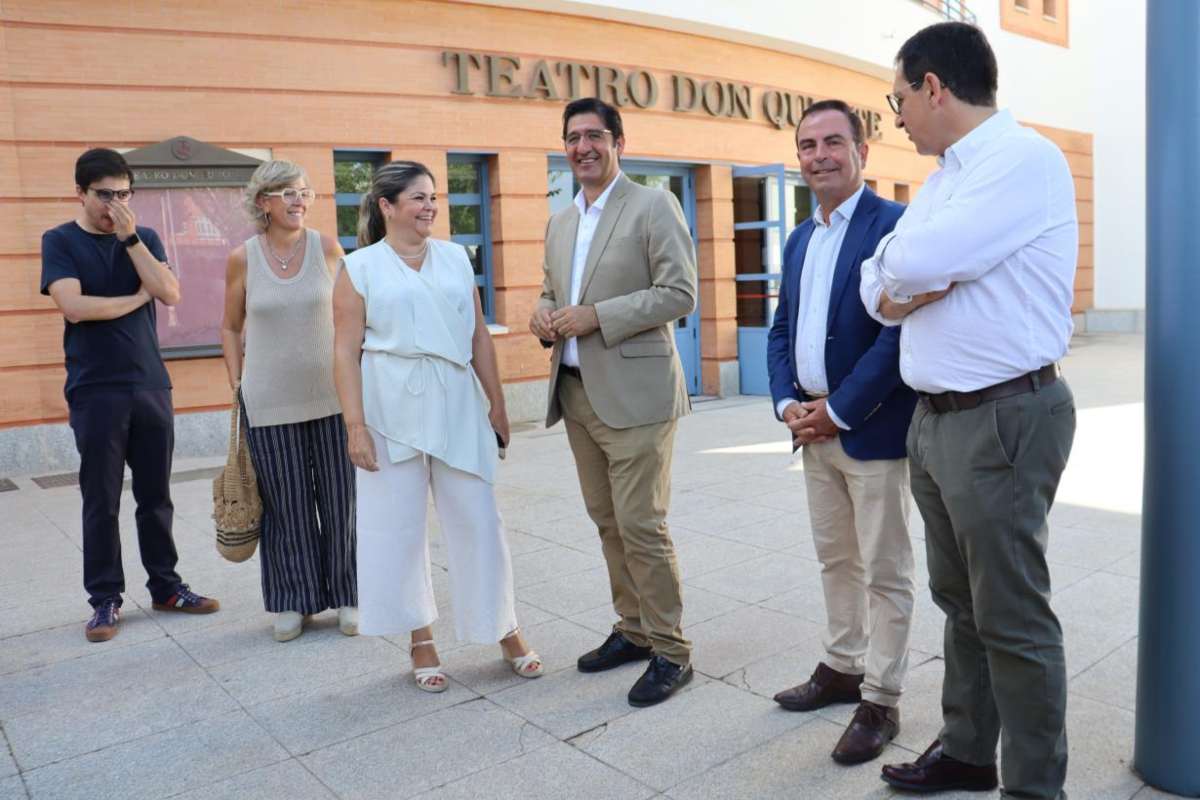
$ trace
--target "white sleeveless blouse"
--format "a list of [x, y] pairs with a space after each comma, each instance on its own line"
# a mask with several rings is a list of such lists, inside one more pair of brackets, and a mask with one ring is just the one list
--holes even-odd
[[498, 455], [495, 435], [488, 419], [490, 405], [471, 364], [475, 319], [474, 300], [476, 289], [473, 270], [465, 249], [455, 243], [430, 239], [428, 252], [420, 271], [408, 267], [384, 240], [346, 255], [343, 263], [354, 288], [364, 300], [366, 317], [361, 368], [365, 424], [387, 441], [388, 460], [395, 464], [423, 453], [493, 483]]

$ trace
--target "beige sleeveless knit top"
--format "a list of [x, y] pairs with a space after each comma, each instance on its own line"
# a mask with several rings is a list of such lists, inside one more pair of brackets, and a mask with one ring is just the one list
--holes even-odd
[[326, 266], [319, 232], [308, 230], [304, 258], [296, 274], [285, 279], [278, 276], [270, 268], [259, 237], [247, 240], [245, 351], [241, 389], [251, 427], [289, 424], [317, 419], [341, 413], [333, 378], [333, 322], [332, 299], [333, 280]]

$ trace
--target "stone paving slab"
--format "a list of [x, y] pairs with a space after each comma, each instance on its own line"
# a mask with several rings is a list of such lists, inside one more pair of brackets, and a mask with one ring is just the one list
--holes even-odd
[[171, 800], [247, 800], [251, 798], [278, 798], [282, 800], [336, 800], [337, 796], [314, 776], [297, 760], [292, 759], [261, 768], [248, 771], [233, 777], [173, 796]]
[[28, 796], [22, 779], [15, 775], [7, 778], [0, 779], [0, 800], [27, 800]]
[[169, 731], [106, 747], [98, 740], [94, 752], [23, 773], [33, 800], [127, 800], [134, 798], [167, 797], [238, 773], [284, 760], [288, 754], [244, 712], [240, 711], [182, 726]]
[[458, 705], [320, 750], [301, 759], [307, 768], [339, 796], [356, 800], [406, 798], [555, 743], [555, 739], [529, 722], [482, 698], [471, 702]]
[[19, 771], [10, 751], [6, 741], [0, 737], [0, 778], [7, 778], [18, 775]]
[[579, 746], [583, 751], [656, 789], [664, 790], [752, 749], [791, 728], [804, 723], [794, 715], [781, 714], [771, 701], [751, 697], [722, 682], [712, 682], [678, 695], [671, 702], [616, 719], [591, 735], [586, 735]]
[[[694, 683], [668, 704], [633, 710], [624, 699], [642, 664], [590, 676], [573, 669], [577, 656], [601, 643], [615, 619], [597, 533], [585, 514], [563, 429], [518, 431], [495, 488], [509, 535], [521, 626], [546, 663], [547, 676], [531, 682], [512, 674], [495, 646], [456, 642], [441, 526], [430, 509], [432, 578], [441, 613], [433, 628], [451, 688], [436, 696], [413, 685], [405, 636], [344, 638], [331, 611], [314, 617], [296, 641], [277, 644], [262, 606], [258, 560], [227, 564], [214, 553], [207, 481], [174, 482], [181, 573], [196, 589], [223, 601], [219, 614], [196, 616], [149, 611], [127, 492], [120, 512], [128, 590], [119, 637], [103, 645], [85, 642], [82, 626], [89, 613], [81, 591], [79, 495], [75, 488], [42, 489], [16, 475], [16, 491], [0, 492], [0, 706], [0, 800], [8, 798], [204, 798], [469, 798], [762, 799], [898, 798], [878, 778], [878, 763], [843, 769], [827, 757], [854, 708], [845, 704], [806, 714], [782, 711], [771, 695], [806, 679], [823, 655], [824, 603], [810, 532], [803, 475], [764, 397], [704, 402], [678, 426], [671, 524], [684, 585], [685, 633], [694, 642]], [[1052, 516], [1049, 553], [1055, 608], [1064, 626], [1069, 673], [1069, 791], [1073, 800], [1158, 800], [1172, 796], [1152, 789], [1130, 771], [1137, 648], [1140, 518], [1113, 481], [1140, 486], [1140, 448], [1111, 438], [1113, 419], [1137, 419], [1136, 399], [1114, 390], [1109, 365], [1135, 363], [1136, 337], [1085, 337], [1067, 362], [1080, 407], [1076, 454], [1103, 453], [1106, 480], [1087, 493], [1095, 474], [1073, 460]], [[901, 732], [884, 759], [911, 760], [940, 730], [942, 615], [929, 597], [921, 520], [911, 518], [918, 587]], [[179, 471], [211, 469], [215, 459], [180, 459]], [[994, 799], [999, 793], [950, 793], [946, 800]]]
[[422, 800], [491, 800], [498, 797], [526, 798], [531, 799], [561, 797], [564, 787], [570, 787], [571, 796], [596, 800], [642, 800], [654, 794], [653, 790], [562, 742], [542, 748], [419, 795]]
[[[237, 710], [237, 704], [213, 679], [170, 640], [158, 639], [86, 658], [57, 663], [42, 670], [12, 676], [0, 691], [7, 737], [14, 754], [24, 768], [33, 768], [96, 750], [97, 742], [111, 745], [169, 730], [184, 724]], [[96, 703], [97, 695], [104, 696], [107, 676], [118, 677], [136, 690], [113, 693], [107, 702]]]
[[452, 679], [447, 691], [434, 695], [420, 690], [411, 679], [407, 665], [397, 665], [335, 682], [307, 692], [253, 705], [246, 710], [286, 749], [294, 755], [305, 755], [330, 745], [382, 730], [399, 723], [427, 715], [448, 707], [477, 699], [478, 695]]

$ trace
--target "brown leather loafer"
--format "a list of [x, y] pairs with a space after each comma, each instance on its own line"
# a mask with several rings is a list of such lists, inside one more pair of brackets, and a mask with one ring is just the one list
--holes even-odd
[[978, 766], [956, 760], [944, 754], [940, 741], [936, 741], [913, 763], [883, 766], [881, 777], [888, 784], [899, 789], [920, 793], [931, 793], [951, 790], [988, 791], [996, 788], [998, 784], [996, 765]]
[[846, 765], [857, 764], [873, 760], [878, 757], [886, 746], [898, 734], [900, 727], [898, 708], [887, 707], [864, 700], [860, 704], [851, 721], [836, 745], [831, 755], [835, 762]]
[[791, 711], [811, 711], [836, 703], [857, 703], [861, 701], [861, 684], [864, 676], [842, 673], [834, 670], [823, 663], [819, 663], [809, 681], [776, 694], [773, 699], [784, 708]]

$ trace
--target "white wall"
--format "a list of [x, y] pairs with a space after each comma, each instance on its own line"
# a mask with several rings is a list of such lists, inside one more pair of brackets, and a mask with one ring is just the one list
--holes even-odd
[[[1094, 158], [1096, 196], [1095, 213], [1096, 284], [1095, 305], [1097, 309], [1144, 309], [1145, 301], [1146, 110], [1145, 105], [1146, 73], [1145, 69], [1146, 9], [1144, 0], [1127, 3], [1135, 9], [1120, 11], [1110, 7], [1119, 0], [1092, 0], [1100, 6], [1110, 6], [1109, 13], [1100, 12], [1091, 20], [1095, 27], [1095, 47], [1092, 54], [1092, 102], [1096, 115]], [[1196, 80], [1196, 75], [1179, 76], [1183, 80]]]
[[[1145, 159], [1144, 104], [1145, 0], [1076, 0], [1070, 3], [1070, 47], [1064, 48], [1000, 29], [1000, 0], [969, 0], [997, 55], [1000, 69], [1000, 103], [1024, 121], [1093, 133], [1094, 151], [1096, 307], [1100, 309], [1144, 308], [1144, 171]], [[621, 20], [748, 43], [811, 56], [886, 78], [892, 76], [894, 55], [908, 35], [943, 18], [912, 0], [719, 0], [475, 0], [486, 3]]]

